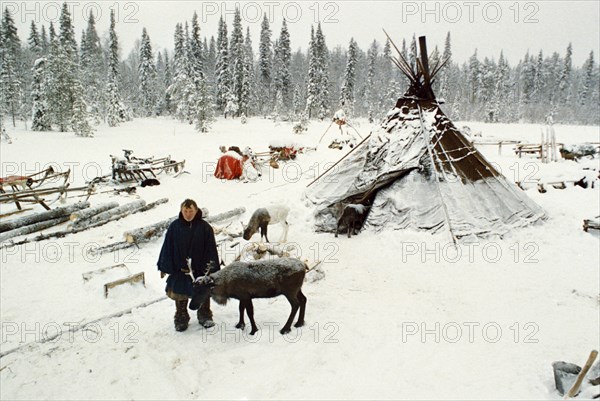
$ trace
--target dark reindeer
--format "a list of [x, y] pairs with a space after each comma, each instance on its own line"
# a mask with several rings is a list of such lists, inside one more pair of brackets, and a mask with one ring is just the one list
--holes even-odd
[[246, 262], [234, 262], [217, 272], [199, 278], [194, 282], [193, 295], [189, 305], [189, 309], [196, 310], [210, 297], [219, 304], [225, 305], [229, 298], [239, 299], [239, 321], [235, 327], [239, 329], [245, 329], [244, 310], [247, 314], [252, 328], [250, 334], [254, 335], [258, 330], [254, 318], [252, 299], [259, 298], [271, 298], [281, 295], [286, 297], [292, 308], [291, 312], [284, 326], [280, 331], [281, 335], [290, 332], [292, 323], [298, 310], [299, 314], [295, 327], [303, 327], [305, 314], [306, 298], [301, 289], [307, 268], [306, 264], [298, 259], [290, 258], [278, 258], [280, 259]]
[[350, 238], [352, 234], [356, 234], [356, 230], [362, 223], [365, 219], [365, 215], [367, 211], [367, 206], [360, 204], [347, 204], [344, 208], [342, 212], [341, 216], [338, 220], [336, 228], [335, 237], [337, 237], [341, 226], [346, 226], [348, 230], [348, 238]]

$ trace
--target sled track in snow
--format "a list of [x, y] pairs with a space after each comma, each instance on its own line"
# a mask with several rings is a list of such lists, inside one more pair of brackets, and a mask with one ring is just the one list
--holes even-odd
[[[144, 308], [169, 298], [166, 296], [162, 296], [162, 297], [146, 302], [124, 310], [108, 315], [83, 323], [75, 327], [69, 329], [73, 333], [83, 329], [92, 324], [100, 322], [109, 319], [120, 317], [127, 314], [132, 313], [133, 310], [140, 308]], [[51, 341], [63, 335], [65, 331], [61, 330], [55, 334], [39, 341], [34, 341], [23, 344], [19, 346], [0, 353], [0, 359], [8, 355], [35, 344], [43, 344]]]

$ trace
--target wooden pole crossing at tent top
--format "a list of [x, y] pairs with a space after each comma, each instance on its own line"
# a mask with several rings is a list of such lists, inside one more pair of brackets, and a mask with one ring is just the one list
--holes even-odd
[[419, 37], [420, 54], [423, 73], [424, 78], [426, 87], [430, 88], [431, 81], [430, 80], [429, 65], [427, 53], [426, 38], [425, 36]]

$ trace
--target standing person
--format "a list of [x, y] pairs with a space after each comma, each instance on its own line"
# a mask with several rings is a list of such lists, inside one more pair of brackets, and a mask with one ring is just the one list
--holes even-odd
[[[161, 273], [161, 278], [168, 274], [166, 289], [167, 296], [175, 301], [176, 311], [174, 318], [174, 323], [176, 331], [183, 331], [187, 329], [190, 318], [187, 308], [189, 299], [192, 295], [193, 289], [193, 280], [191, 274], [195, 277], [204, 276], [209, 269], [213, 272], [219, 270], [219, 260], [213, 228], [202, 217], [202, 213], [194, 200], [186, 199], [181, 205], [178, 218], [169, 225], [162, 247], [157, 265]], [[198, 309], [197, 315], [200, 325], [206, 328], [214, 326], [209, 299]]]

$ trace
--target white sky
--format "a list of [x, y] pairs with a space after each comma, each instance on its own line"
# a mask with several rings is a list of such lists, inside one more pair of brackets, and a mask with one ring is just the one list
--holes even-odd
[[[600, 46], [600, 1], [585, 1], [343, 1], [309, 1], [293, 2], [271, 1], [242, 1], [238, 2], [204, 1], [69, 1], [78, 39], [86, 23], [85, 18], [91, 9], [95, 12], [99, 36], [106, 36], [109, 22], [109, 8], [117, 11], [117, 31], [124, 56], [128, 54], [146, 26], [154, 49], [173, 48], [173, 31], [176, 23], [190, 20], [195, 9], [198, 13], [203, 36], [216, 35], [218, 18], [222, 13], [226, 18], [230, 33], [235, 4], [240, 6], [244, 27], [250, 26], [253, 44], [257, 49], [262, 13], [268, 13], [274, 40], [279, 34], [282, 18], [287, 18], [293, 51], [300, 47], [306, 49], [310, 34], [310, 26], [320, 19], [329, 49], [339, 45], [346, 47], [353, 36], [364, 51], [375, 38], [382, 44], [386, 40], [381, 28], [385, 29], [399, 46], [404, 38], [426, 35], [430, 52], [437, 44], [442, 50], [447, 32], [451, 33], [452, 48], [455, 61], [465, 62], [477, 47], [479, 57], [498, 57], [502, 49], [512, 65], [522, 58], [527, 50], [536, 54], [541, 48], [546, 56], [557, 50], [563, 56], [569, 42], [573, 42], [573, 62], [579, 67], [593, 49], [597, 62]], [[62, 1], [1, 1], [2, 8], [7, 7], [13, 14], [21, 38], [26, 39], [31, 21], [48, 26], [50, 21], [57, 21]]]

